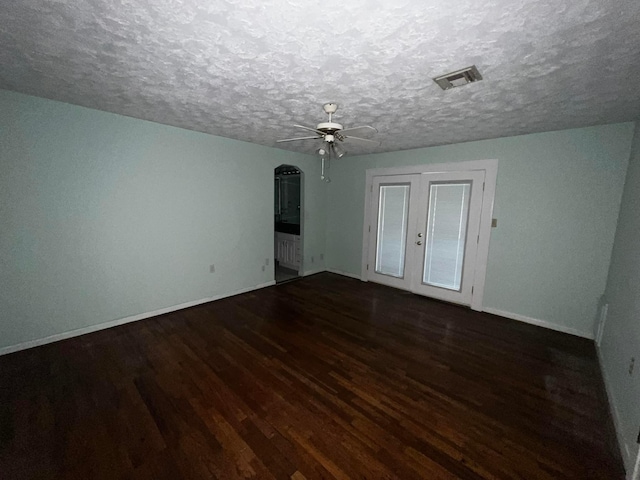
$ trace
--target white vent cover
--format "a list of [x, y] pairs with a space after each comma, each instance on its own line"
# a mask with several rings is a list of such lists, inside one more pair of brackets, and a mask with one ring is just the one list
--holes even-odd
[[483, 78], [475, 65], [453, 72], [432, 79], [444, 90], [445, 90], [461, 86], [481, 80]]

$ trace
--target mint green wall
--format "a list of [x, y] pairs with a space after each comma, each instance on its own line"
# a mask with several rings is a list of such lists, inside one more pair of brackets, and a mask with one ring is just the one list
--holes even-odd
[[494, 214], [499, 226], [492, 230], [484, 303], [486, 307], [549, 322], [566, 330], [592, 337], [598, 301], [604, 290], [633, 130], [633, 123], [619, 124], [505, 138], [391, 153], [346, 158], [332, 163], [332, 182], [329, 186], [327, 222], [327, 264], [329, 268], [358, 275], [360, 271], [366, 169], [498, 158], [499, 164]]
[[[636, 440], [640, 426], [640, 122], [637, 121], [631, 157], [626, 180], [605, 295], [605, 301], [609, 303], [608, 313], [600, 349], [601, 361], [606, 380], [611, 402], [619, 422], [623, 454], [628, 473], [631, 473], [638, 448]], [[632, 356], [636, 361], [633, 375], [629, 375], [629, 366]]]
[[[492, 236], [484, 306], [542, 320], [591, 336], [599, 297], [603, 293], [633, 131], [631, 123], [538, 134], [384, 154], [348, 158], [333, 162], [329, 187], [320, 181], [317, 158], [189, 131], [0, 90], [0, 308], [0, 348], [199, 299], [226, 294], [273, 280], [271, 268], [260, 270], [265, 258], [273, 258], [272, 220], [273, 168], [283, 163], [298, 165], [305, 173], [305, 271], [323, 270], [320, 254], [325, 253], [329, 268], [355, 274], [360, 273], [365, 169], [493, 158], [500, 159], [495, 215], [499, 223]], [[216, 273], [207, 272], [210, 263], [216, 263]]]
[[[320, 256], [324, 251], [326, 185], [320, 181], [319, 162], [313, 157], [194, 132], [0, 90], [0, 348], [191, 301], [227, 294], [273, 280], [273, 168], [283, 163], [298, 165], [305, 173], [305, 270], [323, 269]], [[264, 273], [260, 268], [268, 257], [270, 265]], [[216, 264], [216, 273], [209, 274], [209, 264]]]

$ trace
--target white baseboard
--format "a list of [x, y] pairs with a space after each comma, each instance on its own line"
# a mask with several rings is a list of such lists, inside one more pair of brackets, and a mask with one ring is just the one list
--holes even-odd
[[611, 389], [607, 370], [605, 369], [600, 347], [596, 346], [597, 355], [600, 368], [603, 378], [606, 392], [614, 423], [615, 430], [621, 454], [627, 474], [627, 478], [631, 480], [633, 476], [632, 454], [629, 447], [626, 443], [623, 434], [622, 423], [613, 391]]
[[335, 269], [328, 268], [326, 271], [336, 274], [352, 278], [359, 280], [361, 280], [361, 279], [360, 275], [355, 274]]
[[527, 323], [558, 331], [593, 340], [594, 336], [592, 332], [584, 332], [573, 328], [555, 324], [551, 322], [522, 315], [491, 308], [482, 308], [484, 312]]
[[320, 269], [316, 269], [308, 270], [304, 271], [302, 275], [304, 277], [320, 273], [327, 271], [323, 268], [318, 268]]
[[15, 345], [0, 348], [0, 356], [70, 338], [98, 331], [133, 322], [160, 315], [191, 307], [248, 292], [275, 285], [275, 280], [271, 281], [229, 293], [201, 299], [180, 304], [160, 309], [106, 322], [77, 329], [53, 335], [39, 339], [32, 340]]

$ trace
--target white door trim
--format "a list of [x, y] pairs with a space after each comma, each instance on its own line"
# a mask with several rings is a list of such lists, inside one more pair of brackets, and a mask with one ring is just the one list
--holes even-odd
[[485, 180], [480, 225], [480, 234], [477, 253], [477, 261], [474, 279], [474, 289], [471, 302], [471, 309], [482, 312], [486, 273], [489, 249], [489, 245], [496, 187], [498, 164], [497, 158], [487, 160], [481, 160], [425, 165], [410, 166], [370, 169], [366, 170], [365, 201], [363, 232], [363, 243], [360, 279], [367, 282], [367, 263], [369, 256], [369, 229], [373, 220], [372, 195], [373, 177], [378, 176], [404, 175], [443, 172], [481, 170], [485, 171]]

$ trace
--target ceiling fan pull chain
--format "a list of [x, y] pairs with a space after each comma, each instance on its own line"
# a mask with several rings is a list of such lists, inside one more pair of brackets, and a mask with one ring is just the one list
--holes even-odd
[[321, 158], [321, 180], [330, 183], [331, 181], [328, 175], [329, 165], [329, 158], [325, 158], [324, 154]]

